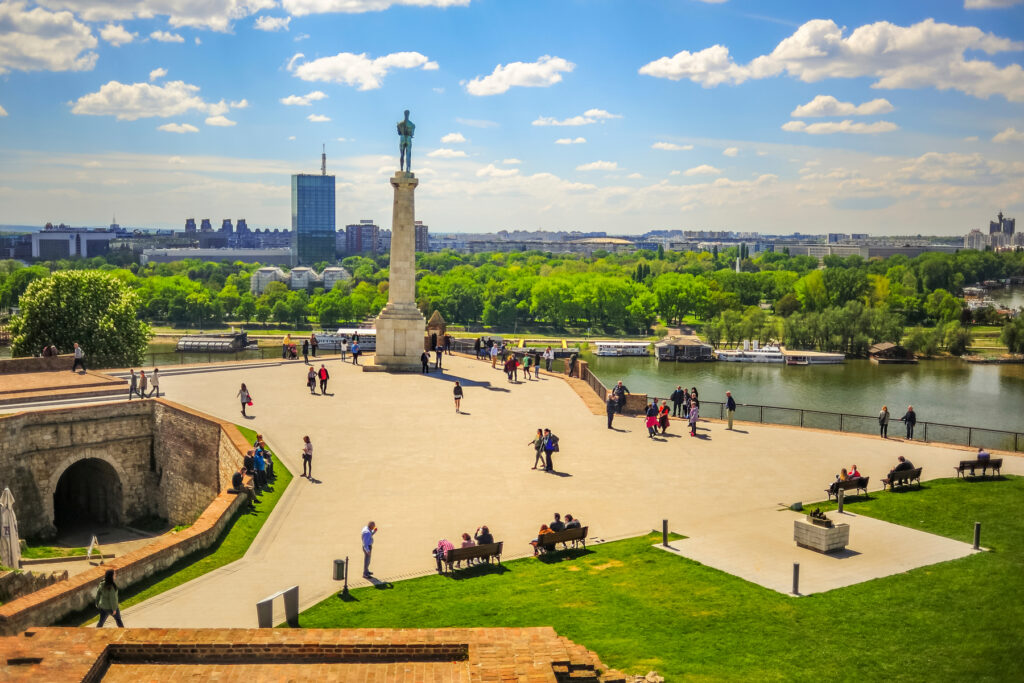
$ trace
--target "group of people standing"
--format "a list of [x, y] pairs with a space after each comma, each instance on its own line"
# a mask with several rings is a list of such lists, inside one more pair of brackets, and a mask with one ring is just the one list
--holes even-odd
[[559, 444], [559, 437], [552, 433], [550, 429], [542, 429], [538, 428], [536, 435], [529, 444], [535, 449], [535, 461], [532, 469], [536, 470], [540, 465], [544, 471], [549, 473], [554, 472], [552, 458], [552, 453], [560, 451]]
[[[899, 420], [905, 423], [907, 440], [912, 440], [917, 420], [916, 412], [911, 404], [901, 419]], [[891, 415], [887, 406], [883, 406], [878, 416], [878, 420], [881, 438], [888, 438], [888, 426], [891, 419]]]
[[[147, 376], [144, 370], [140, 370], [139, 375], [136, 375], [134, 368], [130, 370], [128, 396], [129, 401], [133, 395], [138, 395], [139, 398], [150, 398], [155, 395], [159, 398], [159, 368], [154, 368], [151, 375]], [[149, 394], [147, 397], [147, 389], [149, 389]]]

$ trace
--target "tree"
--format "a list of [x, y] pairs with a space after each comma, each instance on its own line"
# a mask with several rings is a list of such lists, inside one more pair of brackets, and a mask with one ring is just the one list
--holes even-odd
[[234, 311], [234, 315], [248, 323], [255, 316], [257, 308], [255, 299], [251, 294], [247, 293], [240, 296], [238, 304]]
[[925, 304], [925, 310], [928, 315], [941, 323], [959, 319], [961, 312], [961, 305], [959, 301], [947, 291], [941, 288], [935, 290], [926, 297]]
[[52, 344], [65, 353], [70, 352], [75, 342], [79, 343], [94, 366], [111, 367], [136, 365], [141, 362], [151, 335], [149, 326], [138, 319], [139, 295], [110, 273], [99, 271], [64, 271], [31, 283], [19, 299], [20, 313], [12, 322], [14, 356], [35, 355], [47, 344]]
[[972, 337], [970, 329], [963, 326], [958, 322], [954, 321], [947, 324], [944, 332], [946, 349], [951, 355], [960, 356], [964, 354], [971, 343]]
[[794, 294], [790, 293], [777, 300], [774, 306], [775, 312], [784, 318], [788, 317], [799, 310], [801, 305], [799, 300]]
[[1024, 353], [1024, 313], [1006, 324], [1001, 332], [1000, 339], [1011, 353]]

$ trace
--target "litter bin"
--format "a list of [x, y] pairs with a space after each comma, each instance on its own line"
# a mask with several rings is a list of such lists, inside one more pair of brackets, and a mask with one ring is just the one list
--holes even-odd
[[334, 574], [333, 576], [334, 580], [344, 580], [347, 574], [346, 567], [346, 560], [336, 559], [334, 562]]

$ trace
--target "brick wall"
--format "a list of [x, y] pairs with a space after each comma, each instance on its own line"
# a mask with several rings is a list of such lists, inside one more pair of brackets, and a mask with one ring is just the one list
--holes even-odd
[[[0, 360], [0, 374], [36, 372], [56, 370], [71, 370], [74, 358], [73, 354], [63, 354], [58, 356], [45, 358], [41, 357], [28, 357], [5, 359]], [[85, 358], [86, 364], [88, 364], [88, 358]]]

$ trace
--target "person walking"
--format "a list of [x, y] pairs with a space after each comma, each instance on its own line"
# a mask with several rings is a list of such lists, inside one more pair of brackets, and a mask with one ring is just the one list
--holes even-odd
[[309, 340], [303, 340], [302, 347], [302, 351], [304, 362], [307, 366], [309, 363], [308, 359], [309, 351], [310, 343], [309, 345]]
[[906, 429], [906, 440], [913, 440], [913, 434], [917, 419], [912, 405], [909, 405], [905, 415], [900, 419], [905, 423]]
[[435, 368], [440, 370], [442, 367], [443, 346], [437, 346], [435, 349]]
[[613, 418], [618, 409], [618, 401], [612, 392], [608, 392], [606, 400], [607, 428], [612, 429]]
[[315, 333], [312, 333], [310, 339], [310, 346], [312, 354], [315, 359], [317, 356], [318, 347], [319, 343]]
[[477, 337], [474, 342], [474, 354], [477, 359], [479, 359], [481, 355], [482, 341], [482, 337]]
[[84, 362], [85, 352], [76, 341], [73, 347], [73, 355], [74, 357], [72, 371], [73, 373], [80, 366], [83, 372], [86, 372], [86, 367]]
[[690, 433], [691, 437], [696, 437], [696, 427], [699, 416], [699, 405], [698, 401], [691, 397], [691, 407], [688, 416], [688, 420], [690, 428]]
[[241, 414], [247, 417], [246, 412], [246, 407], [252, 405], [252, 397], [247, 388], [245, 383], [242, 383], [239, 391], [237, 395], [241, 402]]
[[364, 561], [363, 578], [369, 578], [373, 575], [370, 570], [370, 566], [374, 536], [378, 530], [372, 519], [362, 530], [361, 535], [362, 549], [364, 553]]
[[349, 347], [347, 339], [343, 338], [340, 346], [341, 352], [341, 361], [345, 362]]
[[677, 386], [670, 396], [673, 404], [672, 412], [672, 416], [675, 417], [685, 416], [685, 414], [681, 415], [683, 408], [682, 409], [685, 393], [680, 384]]
[[97, 589], [95, 600], [95, 605], [100, 613], [97, 628], [102, 628], [108, 616], [113, 616], [115, 622], [118, 627], [124, 628], [119, 605], [118, 587], [115, 582], [113, 569], [106, 571], [104, 577]]
[[358, 341], [354, 341], [351, 347], [352, 361], [353, 365], [359, 365], [358, 359], [360, 353], [360, 349]]
[[548, 429], [544, 429], [545, 438], [543, 447], [546, 457], [545, 472], [550, 473], [554, 472], [553, 468], [552, 457], [552, 452], [559, 452], [559, 438]]
[[134, 369], [130, 369], [129, 385], [129, 389], [128, 400], [130, 401], [133, 394], [139, 394], [141, 399], [143, 397], [138, 391], [138, 380]]
[[658, 418], [658, 409], [657, 402], [655, 399], [647, 408], [645, 412], [645, 426], [647, 426], [649, 438], [653, 438], [657, 434]]
[[421, 354], [420, 361], [421, 359], [421, 374], [429, 374], [429, 357], [425, 349]]
[[151, 379], [151, 383], [152, 389], [150, 393], [150, 397], [153, 397], [154, 393], [159, 399], [159, 368], [154, 368]]
[[311, 366], [308, 370], [306, 380], [306, 384], [310, 391], [311, 395], [316, 395], [316, 385], [317, 379], [315, 370]]
[[459, 381], [455, 381], [455, 384], [453, 389], [453, 393], [456, 413], [461, 413], [460, 405], [463, 397], [463, 388]]
[[551, 371], [551, 367], [554, 356], [554, 352], [549, 345], [544, 352], [545, 366], [545, 370], [549, 372]]
[[528, 353], [524, 355], [523, 361], [524, 375], [527, 380], [531, 380], [531, 375], [530, 370], [532, 361], [532, 357]]
[[492, 369], [496, 367], [499, 351], [498, 345], [495, 343], [491, 345], [490, 349], [491, 365]]
[[659, 421], [659, 425], [661, 429], [661, 435], [665, 434], [670, 424], [670, 409], [668, 408], [667, 401], [663, 401], [658, 415]]
[[310, 437], [307, 435], [303, 437], [303, 449], [302, 453], [303, 471], [302, 476], [312, 479], [312, 464], [313, 446], [311, 442]]
[[736, 407], [736, 403], [730, 391], [726, 391], [726, 395], [727, 399], [726, 406], [728, 425], [728, 430], [733, 430], [733, 424]]
[[328, 381], [330, 377], [328, 372], [326, 369], [324, 364], [321, 364], [320, 369], [318, 372], [320, 388], [322, 394], [326, 395], [327, 391], [327, 387]]
[[144, 370], [140, 370], [139, 387], [139, 394], [141, 398], [146, 398], [146, 393], [149, 385], [149, 381], [147, 376]]
[[887, 438], [887, 430], [890, 419], [890, 414], [886, 405], [883, 407], [879, 414], [878, 419], [880, 430], [880, 435], [883, 439]]
[[289, 349], [291, 344], [290, 335], [286, 334], [282, 342], [282, 359], [287, 359], [289, 355]]
[[544, 450], [545, 436], [542, 429], [538, 428], [537, 433], [533, 440], [529, 443], [535, 448], [535, 463], [531, 469], [537, 470], [539, 465], [544, 466], [544, 456], [542, 455]]

